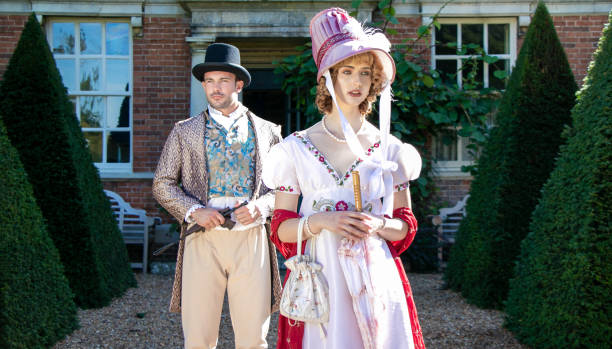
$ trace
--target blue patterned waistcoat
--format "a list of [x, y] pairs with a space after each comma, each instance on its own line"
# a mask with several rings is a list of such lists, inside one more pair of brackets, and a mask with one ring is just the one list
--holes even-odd
[[234, 123], [228, 131], [211, 117], [207, 117], [205, 126], [206, 130], [205, 142], [207, 154], [208, 171], [208, 198], [221, 197], [251, 197], [255, 170], [255, 137], [252, 124], [248, 121], [248, 130], [244, 130], [238, 127], [238, 122]]

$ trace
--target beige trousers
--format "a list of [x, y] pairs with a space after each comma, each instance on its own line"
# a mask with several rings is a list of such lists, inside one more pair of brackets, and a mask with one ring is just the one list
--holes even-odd
[[263, 225], [241, 231], [231, 231], [224, 228], [220, 228], [202, 233], [193, 234], [187, 237], [183, 259], [182, 282], [182, 322], [186, 349], [216, 348], [220, 320], [225, 293], [227, 289], [230, 314], [234, 331], [236, 348], [267, 348], [266, 336], [268, 331], [270, 317], [271, 291], [270, 265], [266, 231]]

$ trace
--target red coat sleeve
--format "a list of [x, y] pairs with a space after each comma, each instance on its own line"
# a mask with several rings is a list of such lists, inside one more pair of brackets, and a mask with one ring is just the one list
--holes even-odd
[[393, 213], [393, 218], [398, 218], [402, 220], [407, 223], [408, 227], [408, 231], [404, 239], [396, 241], [388, 242], [389, 247], [395, 254], [397, 256], [404, 252], [410, 246], [413, 241], [417, 231], [418, 225], [417, 221], [411, 209], [406, 207], [402, 207], [394, 210]]

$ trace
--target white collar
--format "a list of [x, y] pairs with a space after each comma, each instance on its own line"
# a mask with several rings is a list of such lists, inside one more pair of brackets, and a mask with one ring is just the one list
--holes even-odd
[[241, 119], [241, 117], [245, 115], [248, 109], [240, 103], [239, 103], [238, 107], [232, 112], [227, 116], [224, 115], [218, 110], [209, 105], [208, 106], [208, 110], [209, 114], [215, 121], [221, 125], [228, 131], [237, 121]]

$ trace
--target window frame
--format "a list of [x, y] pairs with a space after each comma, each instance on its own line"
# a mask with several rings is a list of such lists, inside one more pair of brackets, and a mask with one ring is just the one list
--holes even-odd
[[[439, 24], [453, 24], [457, 25], [457, 49], [460, 49], [462, 42], [461, 24], [483, 24], [483, 49], [488, 53], [488, 24], [509, 24], [509, 54], [489, 54], [492, 56], [509, 60], [509, 74], [514, 67], [518, 54], [517, 50], [518, 40], [518, 19], [515, 17], [488, 17], [484, 18], [474, 17], [447, 17], [438, 19]], [[469, 166], [474, 164], [474, 160], [463, 160], [464, 144], [464, 137], [457, 135], [457, 160], [443, 161], [435, 159], [437, 143], [436, 137], [432, 137], [431, 150], [434, 157], [434, 168], [441, 177], [467, 177], [472, 176], [468, 173], [461, 171], [462, 166]], [[449, 60], [455, 59], [457, 63], [457, 69], [459, 69], [461, 60], [472, 58], [475, 55], [452, 55], [446, 54], [436, 55], [435, 35], [437, 31], [433, 30], [432, 33], [431, 58], [430, 65], [431, 69], [436, 69], [436, 60], [442, 57]], [[483, 86], [489, 86], [489, 64], [483, 61]], [[461, 89], [462, 83], [462, 72], [457, 73], [457, 84]], [[460, 128], [451, 127], [449, 128], [458, 132]]]
[[[69, 99], [73, 102], [75, 112], [80, 126], [80, 108], [79, 97], [85, 97], [89, 96], [102, 97], [106, 105], [104, 109], [104, 123], [108, 117], [108, 102], [107, 97], [129, 97], [128, 111], [129, 115], [128, 127], [109, 127], [105, 124], [98, 127], [81, 127], [82, 132], [100, 132], [102, 136], [102, 162], [94, 162], [95, 166], [100, 170], [101, 174], [124, 173], [133, 174], [134, 141], [133, 137], [134, 117], [133, 113], [134, 93], [133, 60], [133, 29], [131, 18], [83, 17], [46, 17], [45, 22], [46, 37], [55, 60], [65, 58], [74, 59], [74, 70], [77, 90], [67, 89]], [[80, 63], [81, 59], [98, 59], [102, 61], [101, 67], [102, 71], [100, 75], [102, 77], [101, 86], [106, 87], [107, 70], [106, 59], [114, 59], [127, 60], [128, 64], [127, 68], [129, 73], [128, 80], [128, 91], [108, 90], [103, 89], [92, 91], [81, 91], [79, 85]], [[123, 23], [128, 25], [128, 55], [106, 55], [106, 27], [107, 23]], [[100, 23], [102, 28], [101, 33], [101, 54], [84, 54], [79, 51], [80, 44], [78, 37], [81, 23]], [[54, 23], [69, 23], [74, 25], [75, 33], [75, 50], [74, 54], [53, 53], [53, 27]], [[108, 138], [111, 132], [129, 132], [129, 162], [107, 163], [108, 147]]]

